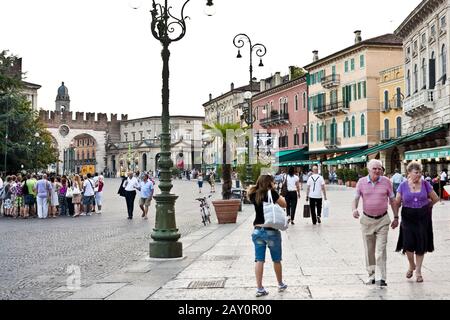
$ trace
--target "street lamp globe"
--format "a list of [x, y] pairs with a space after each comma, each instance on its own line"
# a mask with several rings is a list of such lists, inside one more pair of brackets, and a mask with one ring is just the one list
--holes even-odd
[[204, 13], [208, 16], [212, 16], [216, 13], [216, 9], [214, 5], [212, 0], [208, 0], [204, 9]]
[[252, 97], [252, 92], [248, 91], [247, 90], [244, 94], [244, 98], [247, 100], [250, 100]]

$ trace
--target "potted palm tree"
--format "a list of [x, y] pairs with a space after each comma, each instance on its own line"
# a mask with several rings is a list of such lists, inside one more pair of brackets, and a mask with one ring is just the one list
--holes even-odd
[[222, 137], [222, 178], [223, 182], [222, 187], [222, 200], [218, 200], [212, 201], [219, 224], [236, 223], [238, 211], [241, 203], [241, 199], [231, 199], [232, 195], [231, 188], [232, 190], [231, 164], [227, 162], [227, 153], [231, 148], [231, 143], [235, 141], [227, 141], [227, 130], [237, 130], [241, 128], [239, 124], [229, 124], [231, 123], [224, 124], [216, 123], [212, 126], [206, 124], [203, 125], [204, 129], [214, 132], [216, 136]]

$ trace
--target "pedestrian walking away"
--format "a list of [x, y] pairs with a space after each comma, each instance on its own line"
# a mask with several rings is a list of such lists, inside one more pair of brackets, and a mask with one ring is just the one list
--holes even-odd
[[135, 201], [136, 193], [136, 188], [139, 188], [139, 184], [137, 178], [132, 174], [134, 173], [130, 171], [128, 174], [128, 178], [125, 181], [123, 186], [124, 188], [126, 201], [128, 214], [128, 218], [129, 220], [133, 219], [134, 199]]
[[422, 172], [422, 165], [414, 160], [407, 166], [408, 179], [400, 185], [396, 198], [397, 206], [402, 206], [400, 231], [396, 251], [406, 253], [409, 263], [409, 267], [406, 273], [406, 278], [411, 279], [415, 270], [416, 274], [416, 281], [420, 283], [423, 282], [422, 270], [422, 266], [426, 252], [434, 252], [433, 232], [432, 225], [432, 216], [431, 211], [434, 204], [439, 202], [439, 198], [429, 183], [421, 178]]
[[[355, 197], [352, 203], [353, 217], [358, 220], [361, 217], [360, 222], [364, 246], [366, 267], [369, 277], [365, 284], [376, 284], [381, 287], [387, 286], [387, 272], [386, 267], [387, 257], [387, 253], [386, 249], [389, 229], [389, 224], [394, 229], [398, 227], [398, 208], [396, 204], [391, 182], [387, 177], [382, 176], [382, 162], [373, 158], [368, 164], [369, 175], [360, 179], [357, 184]], [[394, 214], [394, 219], [392, 223], [388, 214], [388, 201]], [[360, 197], [363, 201], [363, 214], [360, 215], [358, 208]]]
[[318, 174], [318, 166], [313, 166], [312, 170], [313, 174], [308, 178], [307, 183], [307, 194], [306, 201], [310, 203], [311, 216], [313, 224], [316, 225], [316, 223], [321, 223], [322, 204], [322, 195], [323, 193], [324, 200], [327, 201], [325, 186], [325, 182], [322, 176]]
[[400, 185], [403, 181], [404, 180], [402, 175], [400, 173], [398, 169], [395, 169], [394, 172], [395, 172], [393, 176], [392, 175], [393, 190], [395, 197], [397, 193], [397, 190]]
[[202, 193], [203, 181], [203, 175], [201, 171], [199, 171], [197, 175], [197, 181], [199, 189], [199, 193]]
[[298, 200], [300, 197], [300, 188], [301, 186], [299, 177], [295, 173], [295, 167], [290, 167], [287, 174], [285, 178], [287, 186], [287, 196], [286, 194], [287, 212], [286, 210], [287, 215], [290, 219], [291, 224], [294, 225], [295, 216]]
[[52, 187], [49, 181], [47, 181], [47, 175], [43, 174], [41, 178], [36, 184], [34, 188], [37, 195], [36, 200], [37, 200], [38, 216], [41, 219], [46, 219], [48, 215], [48, 203], [50, 199], [52, 188]]
[[264, 215], [264, 202], [268, 202], [268, 192], [271, 192], [273, 203], [279, 204], [282, 208], [286, 208], [286, 200], [276, 192], [274, 178], [269, 175], [263, 175], [258, 178], [256, 185], [250, 188], [248, 192], [248, 198], [254, 205], [255, 211], [254, 230], [252, 236], [252, 240], [254, 244], [255, 254], [255, 272], [257, 288], [256, 297], [266, 296], [269, 292], [264, 288], [262, 283], [266, 251], [267, 246], [270, 252], [278, 285], [279, 292], [286, 290], [287, 286], [283, 281], [282, 272], [282, 244], [281, 233], [279, 230], [263, 227], [265, 222]]

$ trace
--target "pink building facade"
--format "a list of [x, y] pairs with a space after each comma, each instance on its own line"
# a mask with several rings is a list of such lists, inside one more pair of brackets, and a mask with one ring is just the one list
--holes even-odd
[[[253, 127], [257, 136], [259, 132], [266, 132], [271, 137], [270, 142], [272, 151], [280, 151], [285, 152], [291, 150], [298, 150], [303, 149], [308, 146], [308, 88], [306, 79], [306, 75], [296, 79], [290, 80], [291, 76], [281, 77], [278, 72], [273, 77], [260, 81], [261, 92], [253, 96], [252, 106], [256, 113], [256, 121]], [[260, 143], [264, 144], [264, 141]]]

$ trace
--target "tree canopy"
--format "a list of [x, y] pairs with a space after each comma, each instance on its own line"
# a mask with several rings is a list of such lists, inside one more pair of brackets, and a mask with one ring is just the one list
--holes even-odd
[[[23, 169], [28, 170], [41, 169], [46, 168], [49, 164], [58, 162], [57, 151], [52, 144], [52, 139], [50, 134], [45, 128], [38, 116], [37, 111], [33, 110], [31, 104], [23, 93], [23, 89], [22, 75], [12, 72], [12, 67], [16, 61], [17, 57], [12, 55], [8, 55], [8, 51], [2, 51], [0, 54], [0, 140], [0, 165], [1, 171], [13, 173], [20, 171], [23, 164]], [[6, 169], [5, 166], [5, 154], [6, 156]]]

